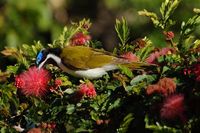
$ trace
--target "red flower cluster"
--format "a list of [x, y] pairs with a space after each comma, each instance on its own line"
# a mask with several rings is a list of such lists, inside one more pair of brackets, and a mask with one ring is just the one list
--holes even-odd
[[161, 50], [157, 51], [156, 50], [153, 54], [152, 52], [148, 58], [146, 58], [146, 62], [150, 64], [156, 64], [157, 63], [157, 59], [161, 56], [162, 56], [173, 53], [174, 50], [171, 48], [162, 48]]
[[55, 79], [54, 84], [53, 85], [49, 87], [50, 92], [57, 92], [55, 91], [59, 88], [58, 87], [62, 85], [62, 80], [60, 79]]
[[109, 124], [110, 120], [111, 119], [101, 120], [103, 119], [98, 119], [97, 121], [96, 119], [96, 124], [99, 125], [105, 124]]
[[196, 77], [196, 81], [200, 82], [200, 63], [198, 63], [192, 66], [193, 67], [183, 69], [183, 74], [186, 75], [190, 75], [191, 74], [195, 76]]
[[147, 88], [147, 94], [149, 95], [156, 92], [159, 93], [163, 94], [164, 96], [168, 96], [170, 94], [174, 93], [176, 90], [176, 84], [173, 79], [169, 78], [162, 78], [164, 79], [160, 79], [158, 83], [153, 85], [149, 85]]
[[55, 79], [55, 86], [57, 87], [62, 85], [62, 80], [60, 79]]
[[196, 64], [193, 69], [193, 73], [194, 73], [196, 77], [196, 81], [200, 82], [200, 64]]
[[42, 122], [40, 125], [41, 128], [46, 129], [52, 129], [52, 130], [56, 128], [56, 123], [54, 122], [47, 122], [49, 123]]
[[80, 87], [79, 92], [79, 93], [81, 96], [86, 95], [86, 96], [91, 98], [96, 96], [96, 93], [94, 85], [90, 82], [86, 82], [88, 83], [84, 83], [79, 86]]
[[50, 75], [48, 71], [44, 69], [38, 69], [35, 67], [30, 67], [28, 71], [24, 72], [17, 76], [16, 75], [15, 82], [15, 86], [19, 89], [20, 89], [22, 93], [28, 96], [30, 95], [35, 96], [40, 96], [44, 95], [47, 91], [48, 85], [49, 80], [50, 82]]
[[160, 57], [160, 53], [157, 51], [155, 52], [150, 54], [150, 55], [147, 59], [146, 57], [146, 62], [150, 64], [156, 64], [156, 60]]
[[32, 128], [26, 133], [42, 133], [42, 130], [39, 128]]
[[173, 119], [179, 117], [184, 123], [185, 119], [185, 118], [183, 114], [185, 109], [184, 106], [184, 96], [180, 94], [177, 94], [170, 96], [165, 99], [167, 100], [165, 100], [160, 112], [161, 118], [166, 119]]
[[128, 61], [133, 62], [138, 62], [139, 60], [139, 59], [136, 55], [131, 52], [126, 52], [128, 53], [125, 53], [119, 56], [121, 57], [128, 60]]
[[[186, 120], [183, 114], [184, 110], [185, 110], [184, 105], [184, 96], [180, 94], [174, 94], [176, 90], [176, 85], [173, 79], [169, 78], [161, 78], [158, 83], [153, 85], [149, 85], [147, 88], [147, 94], [149, 95], [156, 92], [164, 95], [165, 96], [165, 100], [161, 108], [160, 113], [161, 118], [171, 120], [169, 119], [180, 118], [184, 123]], [[174, 95], [169, 95], [172, 94]]]
[[91, 36], [83, 34], [84, 33], [78, 32], [80, 33], [76, 33], [72, 38], [71, 41], [71, 45], [74, 46], [78, 46], [86, 44], [90, 39], [91, 41]]
[[192, 72], [192, 70], [188, 68], [186, 68], [183, 70], [183, 74], [186, 75], [190, 75]]
[[174, 38], [174, 33], [171, 31], [167, 31], [169, 32], [163, 32], [163, 33], [165, 36], [166, 40], [170, 40]]

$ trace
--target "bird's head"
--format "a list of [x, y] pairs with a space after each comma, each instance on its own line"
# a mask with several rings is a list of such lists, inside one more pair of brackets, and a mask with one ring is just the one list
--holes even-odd
[[38, 67], [40, 63], [41, 64], [46, 58], [49, 52], [47, 49], [43, 49], [37, 54], [36, 60], [36, 64]]
[[59, 59], [59, 55], [61, 51], [59, 48], [50, 48], [46, 49], [42, 49], [37, 55], [36, 60], [36, 65], [37, 65], [39, 69], [43, 67], [45, 64], [51, 64], [49, 63], [56, 64], [57, 64], [57, 62]]

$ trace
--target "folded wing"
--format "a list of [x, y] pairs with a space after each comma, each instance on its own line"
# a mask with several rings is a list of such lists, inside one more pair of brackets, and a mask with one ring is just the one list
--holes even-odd
[[105, 65], [114, 64], [115, 64], [118, 58], [107, 52], [106, 52], [100, 50], [96, 50], [89, 47], [81, 46], [68, 46], [64, 48], [60, 56], [62, 60], [65, 64], [69, 65], [75, 68], [82, 69], [89, 69], [101, 67]]

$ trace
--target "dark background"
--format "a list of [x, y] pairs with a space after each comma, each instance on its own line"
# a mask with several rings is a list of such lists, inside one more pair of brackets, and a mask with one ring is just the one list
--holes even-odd
[[[25, 43], [28, 44], [33, 44], [33, 41], [37, 41], [39, 40], [44, 44], [51, 43], [53, 39], [57, 38], [60, 33], [62, 32], [62, 28], [66, 25], [70, 24], [70, 22], [77, 22], [84, 18], [89, 18], [93, 24], [90, 31], [92, 38], [101, 41], [105, 49], [111, 51], [118, 42], [114, 28], [115, 20], [117, 18], [121, 18], [122, 16], [126, 18], [130, 27], [131, 33], [131, 40], [146, 36], [152, 39], [156, 45], [161, 45], [163, 37], [159, 35], [163, 32], [155, 29], [149, 19], [145, 17], [139, 16], [137, 12], [144, 9], [158, 13], [160, 5], [163, 0], [30, 0], [0, 0], [0, 51], [6, 46], [11, 47], [16, 47]], [[174, 19], [178, 20], [177, 24], [169, 29], [175, 32], [175, 36], [179, 32], [181, 20], [182, 21], [186, 20], [194, 14], [192, 10], [195, 7], [200, 8], [200, 0], [182, 0], [181, 4], [176, 11], [174, 15]], [[199, 35], [200, 31], [198, 28], [195, 33]]]

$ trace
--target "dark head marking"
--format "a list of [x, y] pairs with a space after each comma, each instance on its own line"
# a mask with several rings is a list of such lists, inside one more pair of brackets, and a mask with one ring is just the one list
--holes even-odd
[[[59, 57], [60, 53], [61, 53], [61, 49], [59, 48], [48, 48], [46, 49], [42, 49], [38, 54], [36, 58], [36, 65], [38, 66], [43, 62], [44, 62], [46, 58], [49, 58], [47, 57], [48, 55], [49, 54], [54, 55]], [[51, 63], [52, 63], [51, 59], [52, 61], [51, 57], [49, 61], [49, 59], [47, 59], [45, 63], [48, 63], [46, 64]], [[43, 63], [42, 67], [44, 65]]]

